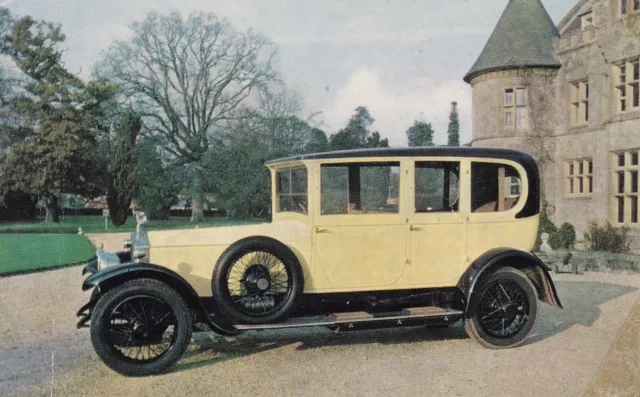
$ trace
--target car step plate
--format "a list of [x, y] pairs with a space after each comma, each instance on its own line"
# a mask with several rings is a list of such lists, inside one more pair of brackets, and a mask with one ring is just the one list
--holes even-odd
[[325, 327], [329, 327], [343, 325], [351, 326], [357, 324], [373, 324], [377, 322], [388, 322], [392, 321], [400, 325], [406, 320], [414, 320], [435, 318], [447, 321], [460, 316], [464, 313], [458, 310], [446, 309], [438, 307], [416, 307], [414, 308], [408, 308], [398, 312], [380, 313], [373, 314], [365, 312], [354, 312], [336, 313], [325, 316], [308, 316], [291, 318], [279, 323], [250, 325], [248, 324], [236, 324], [235, 327], [239, 330], [245, 331], [252, 330], [262, 330], [295, 328], [320, 326]]
[[433, 314], [441, 314], [443, 315], [447, 313], [445, 309], [440, 307], [432, 306], [427, 306], [425, 307], [418, 307], [406, 308], [402, 310], [402, 314], [407, 315]]
[[355, 320], [368, 319], [375, 318], [372, 314], [366, 312], [361, 311], [357, 312], [349, 312], [333, 313], [327, 316], [332, 321], [342, 322]]

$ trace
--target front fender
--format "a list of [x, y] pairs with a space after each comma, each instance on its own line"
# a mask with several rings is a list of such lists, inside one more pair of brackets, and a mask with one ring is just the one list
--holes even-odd
[[134, 279], [145, 278], [155, 279], [165, 283], [175, 289], [185, 300], [190, 307], [200, 310], [212, 329], [217, 333], [228, 336], [236, 335], [240, 333], [221, 313], [216, 304], [213, 314], [208, 313], [203, 304], [198, 294], [188, 282], [181, 276], [175, 272], [167, 268], [151, 264], [143, 263], [124, 263], [117, 266], [111, 267], [91, 275], [83, 282], [82, 289], [84, 291], [98, 286], [103, 293], [116, 286]]
[[478, 282], [482, 277], [491, 273], [501, 267], [507, 266], [515, 268], [521, 271], [531, 280], [537, 291], [540, 300], [548, 304], [562, 308], [557, 292], [546, 266], [539, 258], [531, 253], [510, 248], [496, 248], [486, 252], [479, 257], [472, 263], [459, 280], [458, 287], [463, 293], [466, 299], [465, 310], [467, 309], [474, 289]]

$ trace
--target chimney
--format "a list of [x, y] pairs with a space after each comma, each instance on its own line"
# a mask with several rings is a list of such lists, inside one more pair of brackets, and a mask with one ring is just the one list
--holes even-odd
[[456, 112], [457, 114], [457, 103], [458, 102], [455, 101], [451, 102], [451, 111], [452, 113]]

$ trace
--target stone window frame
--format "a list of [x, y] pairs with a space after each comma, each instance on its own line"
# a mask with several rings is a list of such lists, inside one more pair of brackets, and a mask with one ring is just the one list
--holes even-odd
[[564, 164], [565, 196], [569, 198], [590, 197], [593, 193], [593, 177], [593, 162], [592, 158], [581, 158], [577, 159], [566, 160]]
[[529, 105], [528, 88], [524, 86], [513, 86], [504, 88], [503, 93], [503, 126], [507, 128], [528, 127], [528, 109]]
[[588, 124], [589, 120], [589, 82], [588, 78], [577, 80], [569, 83], [570, 95], [569, 93], [570, 103], [570, 124], [576, 126]]
[[614, 96], [616, 103], [616, 109], [617, 113], [627, 113], [640, 110], [640, 58], [637, 57], [628, 59], [613, 65]]
[[617, 0], [617, 12], [618, 18], [621, 18], [631, 14], [635, 14], [640, 12], [640, 0]]
[[588, 28], [596, 26], [595, 25], [595, 20], [593, 11], [588, 11], [581, 15], [580, 16], [580, 22], [581, 30], [584, 30]]
[[628, 149], [612, 153], [612, 167], [613, 171], [612, 180], [612, 223], [622, 226], [640, 227], [640, 149]]

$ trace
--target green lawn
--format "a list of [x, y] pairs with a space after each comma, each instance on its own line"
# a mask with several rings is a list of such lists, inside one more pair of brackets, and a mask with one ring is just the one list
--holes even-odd
[[[46, 225], [40, 220], [28, 222], [6, 222], [0, 223], [0, 233], [61, 233], [76, 234], [80, 226], [85, 233], [126, 232], [134, 231], [136, 226], [135, 217], [129, 217], [125, 225], [121, 227], [116, 227], [109, 223], [108, 229], [105, 229], [104, 218], [100, 216], [67, 216], [61, 218], [61, 223]], [[197, 225], [190, 222], [188, 218], [171, 218], [167, 220], [150, 221], [143, 227], [147, 230], [159, 230], [189, 228], [193, 228]], [[200, 227], [222, 226], [265, 222], [265, 220], [248, 220], [244, 221], [232, 220], [217, 217], [215, 218], [208, 218], [203, 222], [196, 224]]]
[[[104, 218], [97, 216], [68, 216], [61, 219], [59, 224], [45, 224], [40, 221], [7, 223], [0, 223], [0, 274], [19, 273], [63, 266], [87, 261], [93, 257], [95, 253], [94, 248], [84, 236], [76, 235], [80, 226], [85, 233], [124, 232], [134, 231], [136, 227], [135, 218], [130, 216], [125, 225], [117, 228], [110, 224], [107, 231], [104, 226]], [[254, 220], [240, 221], [223, 218], [210, 218], [198, 224], [191, 223], [188, 218], [173, 218], [163, 221], [150, 221], [144, 226], [146, 230], [160, 230], [202, 227], [222, 226], [257, 223], [265, 220]]]
[[68, 234], [53, 234], [47, 235], [25, 234], [0, 234], [0, 274], [26, 272], [72, 264], [87, 261], [95, 255], [95, 250], [91, 243], [83, 236]]

